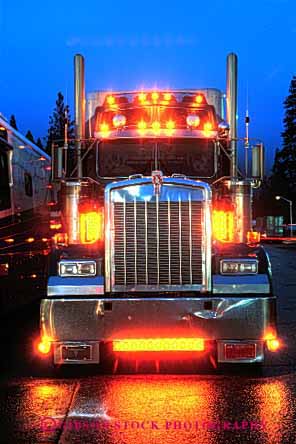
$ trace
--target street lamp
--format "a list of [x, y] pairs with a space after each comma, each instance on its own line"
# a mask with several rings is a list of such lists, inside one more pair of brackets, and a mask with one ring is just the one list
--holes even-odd
[[293, 211], [292, 207], [293, 203], [292, 200], [290, 200], [282, 196], [277, 195], [275, 198], [276, 200], [280, 200], [281, 199], [289, 203], [290, 211], [290, 237], [292, 237], [293, 231]]

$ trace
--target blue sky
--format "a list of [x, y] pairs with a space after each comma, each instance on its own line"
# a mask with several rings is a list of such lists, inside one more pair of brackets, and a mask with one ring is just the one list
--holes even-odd
[[269, 164], [272, 160], [275, 147], [280, 146], [283, 114], [282, 102], [287, 94], [292, 75], [296, 73], [295, 45], [296, 41], [296, 3], [292, 0], [251, 0], [244, 2], [237, 0], [188, 1], [184, 2], [151, 0], [147, 2], [116, 0], [105, 2], [89, 0], [85, 2], [54, 0], [49, 2], [13, 0], [0, 0], [1, 59], [0, 82], [0, 112], [7, 116], [15, 113], [20, 131], [31, 129], [35, 137], [46, 135], [49, 116], [52, 112], [58, 90], [62, 91], [72, 107], [73, 99], [73, 57], [76, 52], [84, 54], [86, 61], [86, 85], [88, 91], [99, 89], [132, 89], [142, 86], [160, 86], [181, 88], [196, 87], [216, 87], [225, 90], [225, 61], [227, 53], [233, 51], [239, 56], [239, 111], [240, 135], [244, 137], [243, 122], [249, 90], [249, 109], [251, 117], [250, 135], [265, 140]]

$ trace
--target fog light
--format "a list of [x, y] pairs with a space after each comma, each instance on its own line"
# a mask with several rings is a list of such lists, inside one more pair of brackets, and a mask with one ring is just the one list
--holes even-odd
[[59, 264], [59, 275], [62, 277], [86, 276], [95, 276], [96, 274], [96, 262], [94, 261], [90, 261], [84, 260], [86, 261], [61, 261]]
[[226, 274], [230, 275], [235, 274], [257, 274], [258, 272], [258, 261], [255, 259], [224, 259], [220, 261], [220, 268], [221, 274]]

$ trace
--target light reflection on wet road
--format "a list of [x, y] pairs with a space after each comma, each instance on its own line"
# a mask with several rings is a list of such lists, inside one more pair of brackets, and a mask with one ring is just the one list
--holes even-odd
[[268, 362], [265, 377], [245, 374], [215, 374], [209, 369], [208, 374], [192, 375], [141, 374], [137, 375], [96, 375], [84, 377], [45, 378], [20, 377], [26, 373], [18, 357], [19, 368], [11, 379], [4, 375], [0, 378], [0, 443], [54, 443], [151, 444], [230, 444], [234, 443], [267, 444], [294, 444], [296, 440], [296, 421], [295, 334], [296, 249], [283, 250], [272, 246], [271, 250], [276, 284], [281, 303], [279, 307], [280, 331], [287, 346], [280, 354]]

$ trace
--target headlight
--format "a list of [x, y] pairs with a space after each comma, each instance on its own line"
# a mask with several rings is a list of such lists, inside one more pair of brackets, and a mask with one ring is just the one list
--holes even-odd
[[244, 275], [251, 274], [257, 274], [258, 272], [258, 260], [254, 259], [224, 259], [220, 261], [220, 270], [221, 274], [225, 274], [229, 275], [238, 274]]
[[59, 264], [58, 268], [59, 274], [61, 277], [67, 277], [72, 276], [70, 277], [78, 276], [76, 277], [87, 276], [95, 276], [96, 274], [96, 263], [95, 261], [85, 260], [77, 261], [66, 260], [64, 261], [60, 261]]

